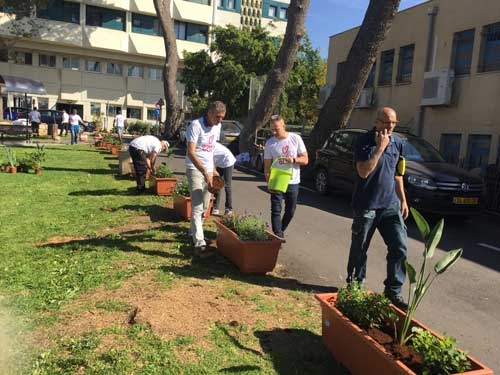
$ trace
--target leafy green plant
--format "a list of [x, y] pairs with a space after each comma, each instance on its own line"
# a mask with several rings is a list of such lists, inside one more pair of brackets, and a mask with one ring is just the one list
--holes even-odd
[[6, 147], [5, 150], [5, 154], [7, 161], [8, 165], [11, 167], [16, 167], [17, 165], [17, 160], [15, 151], [11, 148], [10, 147]]
[[35, 151], [30, 154], [29, 157], [31, 160], [32, 165], [34, 169], [41, 169], [42, 165], [45, 161], [46, 157], [45, 146], [44, 144], [40, 145], [41, 144], [37, 143], [36, 146], [37, 147]]
[[155, 173], [155, 177], [162, 178], [168, 178], [173, 177], [174, 173], [174, 172], [167, 164], [163, 163], [156, 169]]
[[113, 139], [113, 135], [110, 133], [105, 133], [103, 137], [103, 141], [108, 143], [112, 143], [114, 138]]
[[184, 179], [177, 183], [173, 191], [173, 195], [176, 196], [182, 196], [189, 197], [190, 195], [190, 191], [188, 182]]
[[409, 345], [424, 358], [422, 375], [439, 374], [452, 374], [465, 372], [471, 368], [471, 365], [466, 354], [457, 348], [455, 339], [451, 337], [440, 338], [433, 335], [429, 332], [419, 327], [412, 327], [412, 337]]
[[343, 287], [338, 290], [336, 305], [337, 308], [354, 323], [365, 330], [371, 328], [378, 328], [389, 322], [393, 324], [397, 321], [397, 316], [391, 306], [390, 300], [380, 293], [373, 293], [363, 288], [362, 284], [356, 282], [352, 282]]
[[235, 215], [231, 216], [227, 215], [222, 218], [222, 222], [239, 236], [241, 240], [246, 241], [263, 241], [268, 240], [269, 236], [267, 232], [268, 227], [266, 222], [260, 217], [253, 215], [246, 214], [239, 216]]
[[444, 219], [440, 219], [432, 231], [431, 231], [428, 223], [416, 209], [410, 208], [412, 215], [423, 238], [425, 245], [422, 262], [418, 276], [414, 267], [407, 261], [405, 261], [405, 267], [407, 272], [410, 285], [408, 298], [409, 306], [399, 338], [399, 343], [404, 345], [410, 337], [408, 331], [412, 320], [417, 308], [437, 276], [443, 273], [454, 264], [460, 257], [463, 251], [461, 248], [450, 251], [432, 267], [434, 272], [427, 272], [428, 262], [433, 256], [436, 248], [441, 238], [444, 225]]

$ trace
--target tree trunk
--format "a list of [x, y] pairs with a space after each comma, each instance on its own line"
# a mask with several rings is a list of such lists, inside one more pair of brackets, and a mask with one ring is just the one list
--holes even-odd
[[240, 137], [240, 152], [247, 152], [251, 151], [256, 131], [264, 126], [269, 120], [281, 94], [295, 62], [301, 39], [305, 34], [304, 22], [310, 0], [291, 0], [288, 10], [288, 21], [282, 45], [273, 68], [268, 74], [266, 82], [253, 110], [249, 114], [247, 121]]
[[171, 0], [153, 0], [156, 11], [161, 24], [164, 36], [163, 36], [165, 48], [165, 62], [163, 66], [163, 80], [165, 100], [166, 111], [165, 128], [163, 137], [169, 137], [175, 134], [180, 125], [182, 118], [182, 112], [178, 102], [177, 89], [177, 74], [179, 61], [176, 42], [176, 38], [174, 30], [174, 21], [171, 15], [170, 8]]
[[340, 79], [321, 110], [317, 123], [313, 129], [308, 140], [309, 166], [312, 166], [315, 158], [315, 151], [323, 146], [324, 142], [328, 139], [334, 130], [345, 127], [368, 77], [373, 64], [376, 59], [386, 35], [390, 28], [399, 6], [400, 0], [370, 0], [369, 5], [362, 24], [350, 50]]

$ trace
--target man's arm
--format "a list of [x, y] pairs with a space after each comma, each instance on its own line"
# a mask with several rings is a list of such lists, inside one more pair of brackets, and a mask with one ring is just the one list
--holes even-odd
[[272, 163], [272, 159], [264, 159], [264, 174], [266, 182], [268, 182], [270, 174], [270, 168]]
[[153, 175], [155, 174], [155, 168], [157, 156], [158, 155], [154, 150], [149, 157], [147, 157], [146, 159], [147, 169], [148, 167]]
[[404, 219], [408, 218], [409, 210], [405, 196], [404, 187], [403, 176], [396, 176], [395, 179], [395, 187], [396, 193], [400, 201], [401, 205], [401, 212]]
[[365, 179], [373, 172], [377, 165], [385, 149], [388, 145], [390, 141], [389, 135], [386, 129], [375, 134], [376, 148], [371, 158], [365, 161], [356, 161], [356, 169], [358, 174], [361, 178]]
[[196, 143], [192, 142], [188, 142], [187, 153], [188, 156], [195, 166], [203, 175], [205, 179], [210, 188], [212, 185], [212, 176], [208, 173], [199, 159], [196, 154]]

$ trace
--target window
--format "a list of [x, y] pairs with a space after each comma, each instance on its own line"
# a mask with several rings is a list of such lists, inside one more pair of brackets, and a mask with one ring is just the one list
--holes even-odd
[[99, 61], [87, 60], [85, 62], [85, 70], [88, 72], [95, 72], [100, 73], [101, 71], [101, 64]]
[[56, 56], [54, 55], [50, 55], [40, 54], [39, 57], [39, 66], [42, 66], [55, 68], [56, 66]]
[[142, 109], [140, 108], [134, 108], [128, 107], [127, 110], [127, 118], [140, 119], [138, 120], [142, 119]]
[[86, 26], [97, 26], [105, 28], [118, 30], [125, 31], [125, 12], [111, 9], [91, 6], [86, 5]]
[[339, 62], [337, 65], [336, 83], [337, 85], [340, 81], [341, 77], [343, 74], [346, 66], [346, 62], [345, 61], [343, 62]]
[[400, 48], [399, 58], [397, 80], [396, 78], [397, 83], [411, 83], [412, 69], [413, 65], [414, 53], [414, 44], [406, 46]]
[[157, 17], [150, 16], [132, 13], [132, 32], [137, 33], [152, 35], [162, 36], [163, 34], [161, 26], [159, 21]]
[[155, 108], [147, 108], [147, 120], [153, 121], [157, 121], [157, 117], [156, 113], [157, 113]]
[[77, 57], [73, 57], [69, 56], [71, 57], [63, 57], [63, 68], [66, 69], [76, 70], [80, 70], [80, 59]]
[[221, 0], [217, 0], [217, 7], [222, 7], [223, 5], [223, 1]]
[[381, 55], [381, 66], [379, 74], [379, 79], [378, 84], [382, 86], [385, 85], [391, 85], [392, 81], [392, 75], [394, 59], [394, 49], [390, 49], [392, 50], [383, 51]]
[[288, 9], [286, 8], [280, 8], [279, 11], [279, 18], [282, 19], [286, 20], [288, 16]]
[[238, 11], [238, 13], [241, 9], [241, 0], [217, 0], [217, 7], [220, 9], [231, 11]]
[[366, 82], [364, 87], [367, 88], [372, 88], [374, 85], [375, 75], [376, 67], [376, 63], [373, 64]]
[[149, 68], [149, 79], [152, 80], [162, 80], [163, 78], [162, 69], [156, 68]]
[[32, 53], [30, 52], [15, 51], [14, 54], [14, 61], [16, 64], [27, 65], [32, 65]]
[[[186, 0], [192, 2], [206, 5], [210, 5], [210, 0]], [[220, 1], [222, 0], [218, 0]]]
[[121, 111], [121, 106], [109, 105], [107, 107], [107, 115], [110, 116], [114, 117], [119, 112], [117, 111]]
[[481, 48], [480, 58], [480, 62], [478, 67], [478, 71], [483, 72], [500, 70], [500, 22], [488, 25], [483, 28]]
[[131, 77], [138, 77], [143, 78], [144, 76], [144, 69], [142, 66], [134, 65], [130, 65], [128, 68], [128, 76]]
[[475, 30], [473, 29], [455, 33], [453, 41], [452, 58], [452, 66], [451, 66], [454, 70], [456, 76], [470, 74], [471, 63], [473, 50], [474, 36]]
[[195, 24], [176, 21], [174, 21], [174, 30], [177, 39], [181, 40], [185, 40], [194, 42], [208, 44], [208, 26], [204, 25]]
[[91, 116], [94, 117], [99, 118], [101, 114], [101, 104], [99, 103], [90, 103], [90, 108]]
[[71, 23], [80, 24], [80, 4], [76, 3], [59, 0], [49, 0], [45, 6], [41, 7], [37, 7], [37, 17], [40, 18]]
[[276, 18], [277, 16], [277, 12], [278, 8], [275, 6], [269, 6], [268, 16], [272, 18]]
[[233, 0], [227, 0], [227, 8], [230, 9], [235, 9], [235, 1]]
[[469, 169], [480, 167], [486, 167], [488, 163], [490, 150], [491, 136], [489, 135], [469, 135], [466, 163], [466, 167]]
[[38, 97], [38, 109], [42, 110], [43, 109], [48, 109], [48, 107], [49, 99], [47, 98]]
[[122, 64], [109, 62], [107, 64], [107, 73], [110, 74], [117, 75], [121, 76], [123, 71], [122, 66]]
[[442, 134], [441, 137], [439, 150], [442, 155], [447, 162], [458, 165], [459, 161], [460, 148], [461, 138], [461, 134]]

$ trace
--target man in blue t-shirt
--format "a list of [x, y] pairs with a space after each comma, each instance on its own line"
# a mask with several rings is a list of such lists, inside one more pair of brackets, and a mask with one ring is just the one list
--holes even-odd
[[406, 226], [404, 222], [408, 215], [409, 211], [405, 195], [402, 176], [397, 175], [396, 171], [399, 158], [403, 156], [403, 144], [401, 139], [392, 133], [398, 122], [395, 110], [387, 106], [378, 110], [375, 127], [370, 131], [360, 136], [356, 145], [354, 159], [358, 176], [353, 198], [354, 217], [352, 227], [352, 239], [347, 269], [347, 282], [357, 281], [363, 282], [366, 277], [367, 251], [375, 229], [379, 231], [388, 249], [387, 262], [387, 276], [384, 282], [385, 287], [384, 294], [397, 306], [405, 310], [408, 307], [401, 295], [401, 290], [406, 277], [406, 272], [404, 264], [407, 256], [407, 237]]

